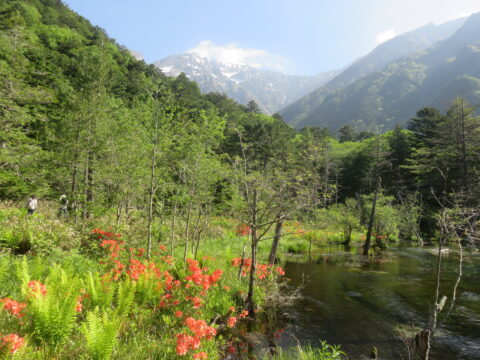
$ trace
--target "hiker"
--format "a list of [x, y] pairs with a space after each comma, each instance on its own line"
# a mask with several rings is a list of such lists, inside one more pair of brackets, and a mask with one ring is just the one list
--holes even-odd
[[27, 212], [29, 216], [34, 214], [38, 206], [38, 201], [35, 195], [32, 195], [28, 200], [26, 205], [27, 209]]
[[59, 213], [59, 217], [65, 216], [65, 218], [68, 214], [68, 200], [66, 195], [64, 194], [63, 193], [60, 197], [59, 201], [60, 203]]

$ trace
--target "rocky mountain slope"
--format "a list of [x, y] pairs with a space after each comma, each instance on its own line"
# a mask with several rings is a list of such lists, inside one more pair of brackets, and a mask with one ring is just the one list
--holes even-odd
[[307, 76], [287, 75], [276, 72], [259, 70], [248, 65], [228, 64], [210, 61], [193, 53], [174, 55], [155, 62], [156, 66], [162, 70], [167, 76], [178, 76], [182, 71], [188, 78], [197, 82], [203, 93], [214, 92], [224, 93], [241, 103], [246, 104], [253, 99], [265, 113], [272, 114], [276, 112], [321, 86], [334, 77], [339, 71], [322, 73], [316, 76]]

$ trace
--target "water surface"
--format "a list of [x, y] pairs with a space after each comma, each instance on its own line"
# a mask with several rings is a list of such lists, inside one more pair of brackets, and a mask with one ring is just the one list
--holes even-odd
[[[283, 342], [296, 342], [290, 339], [297, 338], [300, 342], [317, 344], [319, 340], [324, 339], [333, 344], [340, 344], [350, 359], [367, 359], [373, 345], [379, 349], [379, 359], [401, 359], [401, 355], [405, 355], [405, 346], [402, 342], [399, 329], [403, 327], [410, 330], [413, 326], [421, 328], [427, 327], [434, 301], [437, 257], [435, 247], [413, 247], [406, 245], [399, 245], [382, 252], [367, 262], [362, 255], [360, 247], [329, 246], [324, 248], [310, 259], [288, 257], [285, 264], [286, 275], [294, 286], [305, 286], [302, 291], [304, 298], [294, 311], [287, 335], [282, 338]], [[450, 302], [440, 314], [440, 321], [444, 320], [433, 338], [430, 358], [435, 360], [452, 359], [480, 359], [480, 255], [464, 249], [463, 274], [457, 290], [457, 301], [450, 315], [445, 319]], [[453, 287], [458, 277], [459, 251], [451, 246], [449, 253], [442, 256], [442, 273], [440, 295], [451, 299]]]

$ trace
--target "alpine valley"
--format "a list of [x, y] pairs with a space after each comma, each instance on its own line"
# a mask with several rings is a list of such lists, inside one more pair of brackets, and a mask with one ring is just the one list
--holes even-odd
[[445, 110], [458, 92], [470, 102], [475, 103], [480, 102], [480, 14], [474, 14], [469, 17], [461, 18], [439, 25], [429, 24], [380, 44], [371, 52], [344, 69], [323, 72], [315, 76], [287, 75], [277, 72], [261, 70], [248, 65], [220, 63], [200, 56], [192, 52], [167, 57], [154, 63], [168, 76], [177, 76], [182, 72], [191, 80], [197, 82], [202, 92], [224, 93], [244, 105], [253, 99], [264, 113], [271, 114], [278, 112], [288, 123], [300, 129], [306, 126], [319, 126], [334, 131], [347, 124], [358, 130], [381, 131], [391, 129], [397, 124], [405, 124], [423, 104]]
[[460, 95], [472, 103], [480, 103], [480, 13], [471, 15], [468, 19], [463, 18], [437, 26], [431, 24], [397, 37], [380, 45], [369, 54], [352, 65], [326, 84], [283, 110], [281, 114], [285, 120], [299, 128], [306, 126], [317, 126], [326, 127], [331, 130], [336, 130], [345, 125], [349, 125], [360, 130], [379, 131], [392, 129], [396, 124], [404, 125], [423, 106], [431, 106], [446, 110], [455, 97]]

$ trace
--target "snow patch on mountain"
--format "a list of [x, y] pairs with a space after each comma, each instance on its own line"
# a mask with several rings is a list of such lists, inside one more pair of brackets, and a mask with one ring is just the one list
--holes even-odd
[[175, 77], [183, 72], [190, 79], [197, 82], [202, 92], [206, 93], [213, 92], [224, 93], [242, 104], [246, 104], [253, 99], [265, 113], [272, 114], [276, 112], [322, 85], [334, 77], [339, 71], [332, 71], [313, 76], [286, 75], [278, 72], [260, 70], [245, 64], [235, 64], [219, 62], [202, 57], [195, 53], [189, 53], [180, 55], [172, 55], [154, 63], [165, 75]]

